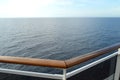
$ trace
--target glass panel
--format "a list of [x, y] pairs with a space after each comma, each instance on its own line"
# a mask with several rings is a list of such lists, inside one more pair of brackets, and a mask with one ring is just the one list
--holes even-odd
[[[66, 80], [113, 80], [115, 68], [116, 60], [116, 56], [112, 58], [97, 65], [82, 72]], [[0, 80], [54, 80], [52, 79], [47, 79], [43, 78], [31, 77], [18, 75], [8, 74], [0, 73]], [[50, 73], [57, 73], [61, 74], [62, 72], [62, 70], [58, 69], [53, 69], [49, 68], [51, 69], [46, 68], [45, 67], [43, 71], [42, 70], [40, 70], [44, 68], [40, 67], [31, 68], [34, 66], [29, 66], [28, 68], [29, 70], [27, 71], [32, 71], [34, 70], [31, 70], [36, 68], [38, 69], [33, 71], [39, 72], [47, 72], [45, 71], [44, 71], [45, 69], [46, 70]], [[69, 69], [68, 72], [74, 69], [72, 68], [73, 69]], [[87, 62], [92, 62], [93, 60], [89, 61]], [[80, 66], [79, 64], [77, 67], [77, 69], [79, 65]], [[82, 66], [84, 65], [82, 64], [81, 64]]]
[[114, 57], [112, 58], [97, 65], [82, 72], [68, 79], [69, 80], [113, 80], [115, 70], [115, 66], [116, 62], [115, 64], [116, 60], [116, 57]]
[[[0, 68], [11, 69], [15, 70], [13, 69], [17, 70], [26, 71], [36, 72], [40, 73], [38, 72], [43, 73], [57, 74], [62, 74], [62, 69], [58, 69], [45, 67], [33, 66], [22, 65], [14, 64], [9, 64], [3, 63], [5, 64], [2, 63], [0, 67]], [[0, 73], [0, 80], [54, 80], [52, 79], [43, 78], [33, 77], [19, 75], [10, 74], [4, 73]]]
[[52, 79], [48, 79], [35, 77], [31, 77], [18, 75], [8, 74], [0, 73], [0, 80], [54, 80]]

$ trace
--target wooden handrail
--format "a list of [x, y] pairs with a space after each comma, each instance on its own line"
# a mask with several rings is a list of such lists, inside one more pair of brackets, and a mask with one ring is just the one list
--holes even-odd
[[6, 56], [0, 56], [0, 62], [5, 63], [20, 64], [30, 65], [37, 66], [51, 67], [58, 68], [64, 68], [62, 69], [70, 68], [71, 67], [79, 64], [94, 58], [107, 53], [115, 50], [119, 48], [120, 48], [120, 43], [118, 44], [112, 45], [112, 46], [101, 49], [87, 54], [83, 55], [73, 58], [65, 60], [58, 60], [44, 59], [29, 58], [22, 57], [18, 57]]
[[5, 56], [0, 56], [0, 62], [6, 63], [19, 64], [31, 65], [36, 66], [41, 66], [48, 67], [61, 68], [66, 68], [66, 66], [65, 62], [61, 60], [57, 60], [45, 59], [29, 58], [23, 57], [19, 57]]
[[104, 54], [106, 54], [110, 52], [118, 49], [119, 47], [120, 49], [120, 42], [119, 44], [111, 45], [113, 46], [106, 47], [102, 49], [101, 49], [88, 53], [84, 55], [79, 56], [71, 59], [65, 60], [67, 68], [74, 66], [89, 60], [95, 58]]

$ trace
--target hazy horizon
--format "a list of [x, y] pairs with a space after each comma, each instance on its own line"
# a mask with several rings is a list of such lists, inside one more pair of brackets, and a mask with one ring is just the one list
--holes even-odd
[[39, 17], [120, 17], [120, 4], [119, 6], [120, 1], [118, 0], [114, 1], [114, 0], [83, 0], [0, 0], [0, 18], [17, 18], [32, 17], [30, 18]]

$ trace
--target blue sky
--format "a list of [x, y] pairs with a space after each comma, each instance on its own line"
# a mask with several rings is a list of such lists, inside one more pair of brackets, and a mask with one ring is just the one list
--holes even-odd
[[120, 0], [0, 0], [0, 17], [120, 17]]

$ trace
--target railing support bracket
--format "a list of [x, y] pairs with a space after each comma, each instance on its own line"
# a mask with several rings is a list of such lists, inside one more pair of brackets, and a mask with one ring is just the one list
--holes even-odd
[[67, 80], [66, 77], [66, 69], [63, 69], [63, 80]]
[[118, 54], [117, 58], [116, 65], [115, 73], [114, 80], [119, 80], [120, 74], [120, 47], [118, 50]]

